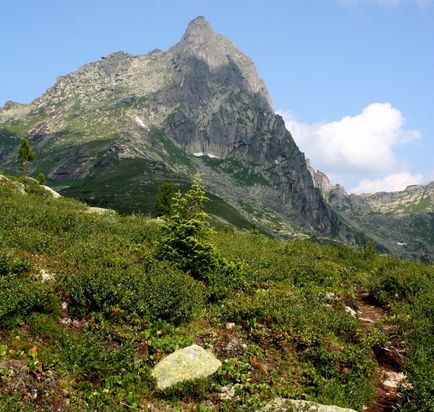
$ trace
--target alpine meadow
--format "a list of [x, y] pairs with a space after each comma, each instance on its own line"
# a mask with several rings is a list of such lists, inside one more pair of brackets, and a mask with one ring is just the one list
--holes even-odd
[[[179, 42], [166, 50], [155, 49], [143, 56], [117, 51], [58, 78], [53, 86], [28, 104], [7, 101], [0, 109], [0, 411], [62, 411], [281, 412], [290, 411], [329, 412], [434, 411], [434, 182], [422, 181], [399, 190], [352, 194], [311, 165], [281, 114], [274, 109], [269, 93], [252, 60], [229, 40], [216, 32], [201, 15], [190, 22]], [[360, 2], [337, 2], [356, 13]], [[399, 132], [401, 141], [417, 138], [419, 134]], [[388, 14], [410, 4], [395, 2]], [[372, 1], [370, 7], [384, 7], [382, 2]], [[421, 14], [429, 3], [416, 6]]]

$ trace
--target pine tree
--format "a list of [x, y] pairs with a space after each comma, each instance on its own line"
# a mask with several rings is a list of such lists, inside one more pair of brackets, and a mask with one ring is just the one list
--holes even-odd
[[22, 138], [20, 142], [20, 145], [17, 156], [17, 159], [20, 165], [20, 171], [23, 176], [25, 173], [25, 168], [27, 163], [33, 161], [36, 156], [36, 154], [32, 149], [29, 142], [26, 138]]

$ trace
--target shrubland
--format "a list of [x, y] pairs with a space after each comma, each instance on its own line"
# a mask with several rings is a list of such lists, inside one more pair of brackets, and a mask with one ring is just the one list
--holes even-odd
[[[375, 401], [377, 386], [378, 348], [391, 340], [404, 347], [405, 357], [400, 366], [408, 376], [395, 409], [403, 411], [434, 411], [433, 380], [434, 338], [433, 331], [434, 267], [429, 265], [377, 254], [371, 245], [356, 249], [340, 244], [306, 239], [280, 240], [264, 236], [256, 232], [238, 231], [228, 226], [216, 231], [209, 227], [202, 208], [205, 198], [198, 179], [187, 194], [175, 196], [170, 216], [158, 221], [144, 216], [88, 213], [87, 205], [70, 199], [55, 199], [34, 181], [27, 178], [13, 178], [25, 186], [26, 194], [19, 193], [14, 186], [0, 182], [0, 411], [97, 410], [252, 411], [276, 397], [310, 400], [358, 409]], [[213, 351], [223, 364], [216, 374], [208, 378], [182, 383], [164, 391], [158, 391], [149, 370], [168, 353], [195, 342]], [[347, 311], [346, 307], [358, 308], [358, 295], [362, 292], [387, 315], [368, 329]], [[221, 396], [228, 387], [235, 389], [231, 397]]]

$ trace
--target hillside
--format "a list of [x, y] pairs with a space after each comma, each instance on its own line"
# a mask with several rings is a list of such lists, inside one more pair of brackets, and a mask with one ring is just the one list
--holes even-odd
[[[0, 178], [0, 410], [15, 411], [114, 411], [287, 411], [304, 406], [289, 399], [307, 400], [354, 409], [372, 411], [386, 410], [398, 402], [398, 411], [433, 411], [433, 326], [434, 268], [430, 265], [377, 255], [372, 247], [353, 249], [340, 244], [315, 242], [310, 240], [278, 240], [252, 232], [239, 232], [228, 226], [217, 232], [198, 232], [198, 243], [210, 263], [197, 273], [193, 269], [194, 257], [189, 265], [174, 259], [174, 253], [162, 253], [161, 244], [171, 244], [170, 217], [164, 222], [139, 216], [120, 216], [116, 212], [92, 209], [78, 201], [53, 197], [49, 191], [28, 178]], [[208, 377], [185, 382], [159, 391], [151, 370], [168, 354], [194, 343], [208, 349], [222, 362], [217, 372]], [[177, 227], [190, 228], [197, 224], [189, 220]], [[395, 383], [406, 376], [398, 390]]]

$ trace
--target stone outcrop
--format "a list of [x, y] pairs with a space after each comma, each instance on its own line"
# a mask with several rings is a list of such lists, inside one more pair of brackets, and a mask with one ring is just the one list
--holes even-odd
[[0, 184], [7, 186], [15, 190], [21, 194], [25, 195], [26, 193], [25, 189], [25, 185], [19, 182], [13, 180], [3, 175], [0, 175]]
[[426, 185], [412, 185], [401, 191], [389, 192], [365, 193], [360, 195], [347, 193], [343, 186], [331, 184], [326, 174], [313, 168], [308, 160], [308, 169], [310, 173], [314, 184], [320, 191], [329, 204], [339, 209], [351, 209], [352, 212], [359, 214], [367, 214], [371, 212], [380, 213], [391, 213], [402, 214], [409, 213], [434, 212], [434, 181]]
[[51, 187], [44, 185], [40, 185], [43, 189], [55, 199], [57, 199], [61, 197], [61, 195], [53, 189]]

